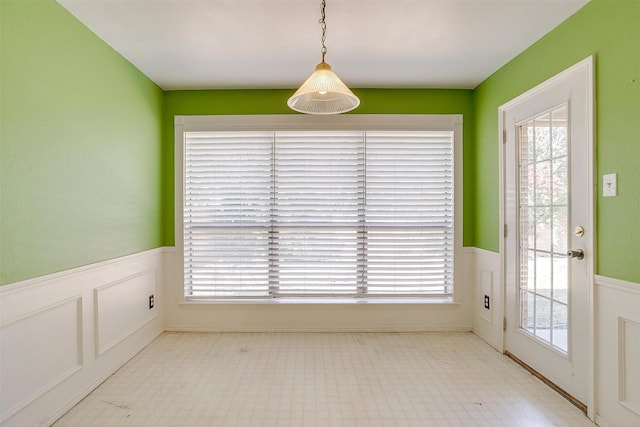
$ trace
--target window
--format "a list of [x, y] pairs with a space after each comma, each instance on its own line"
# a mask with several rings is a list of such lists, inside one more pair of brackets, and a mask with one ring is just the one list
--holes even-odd
[[294, 117], [297, 122], [309, 122], [312, 126], [287, 126], [288, 117], [274, 130], [274, 123], [259, 126], [228, 123], [215, 126], [177, 126], [181, 213], [176, 216], [183, 265], [185, 300], [218, 299], [312, 297], [416, 297], [453, 295], [455, 239], [455, 129], [453, 125], [422, 129], [412, 126], [381, 130], [351, 129], [340, 122], [329, 128], [325, 121], [319, 130], [312, 123], [317, 117]]

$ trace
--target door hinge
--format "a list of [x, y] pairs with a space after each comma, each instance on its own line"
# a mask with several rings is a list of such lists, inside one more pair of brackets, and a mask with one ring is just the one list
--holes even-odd
[[504, 224], [503, 229], [503, 237], [507, 237], [507, 226], [508, 225]]
[[503, 331], [506, 331], [507, 329], [507, 318], [505, 317], [503, 317]]
[[503, 129], [502, 134], [502, 142], [503, 144], [506, 143], [507, 139], [507, 133], [506, 129]]

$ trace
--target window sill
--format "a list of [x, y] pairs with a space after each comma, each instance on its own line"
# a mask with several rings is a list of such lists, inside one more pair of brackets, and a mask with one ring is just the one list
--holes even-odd
[[422, 297], [388, 298], [381, 297], [373, 298], [355, 298], [317, 297], [295, 298], [252, 299], [248, 298], [240, 299], [203, 299], [185, 300], [179, 303], [182, 305], [225, 304], [245, 304], [249, 305], [256, 304], [260, 305], [265, 304], [288, 305], [341, 305], [345, 304], [368, 305], [423, 305], [452, 306], [459, 305], [460, 302], [454, 300], [453, 296], [444, 296], [442, 297]]

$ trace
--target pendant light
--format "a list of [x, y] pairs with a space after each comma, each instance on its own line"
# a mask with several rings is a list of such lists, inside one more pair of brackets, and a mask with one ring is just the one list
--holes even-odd
[[327, 50], [325, 45], [326, 35], [325, 9], [326, 5], [326, 0], [322, 0], [321, 7], [321, 17], [320, 22], [322, 30], [322, 47], [321, 51], [322, 55], [322, 62], [316, 66], [315, 70], [311, 75], [287, 101], [288, 106], [292, 109], [299, 112], [308, 114], [323, 115], [338, 114], [350, 111], [358, 107], [360, 103], [360, 101], [332, 70], [330, 65], [325, 62], [325, 57]]

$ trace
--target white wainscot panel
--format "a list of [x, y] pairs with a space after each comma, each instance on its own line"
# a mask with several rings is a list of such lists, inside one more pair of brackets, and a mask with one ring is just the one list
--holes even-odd
[[0, 406], [1, 422], [15, 414], [19, 410], [81, 369], [83, 361], [82, 352], [82, 297], [78, 296], [35, 311], [2, 326], [0, 330], [0, 383]]
[[619, 320], [619, 344], [618, 348], [619, 360], [619, 402], [624, 406], [640, 416], [640, 323], [621, 317]]
[[149, 306], [150, 297], [153, 296], [154, 304], [158, 294], [157, 275], [155, 269], [134, 275], [100, 287], [94, 290], [95, 301], [96, 331], [96, 355], [100, 355], [119, 343], [145, 324], [157, 317], [158, 310]]
[[596, 420], [599, 425], [620, 427], [633, 426], [640, 426], [640, 284], [596, 275], [594, 304], [595, 308], [595, 381]]
[[497, 350], [502, 351], [502, 341], [503, 291], [501, 284], [500, 253], [470, 247], [465, 249], [466, 262], [470, 265], [469, 279], [473, 284], [473, 332], [482, 339]]

